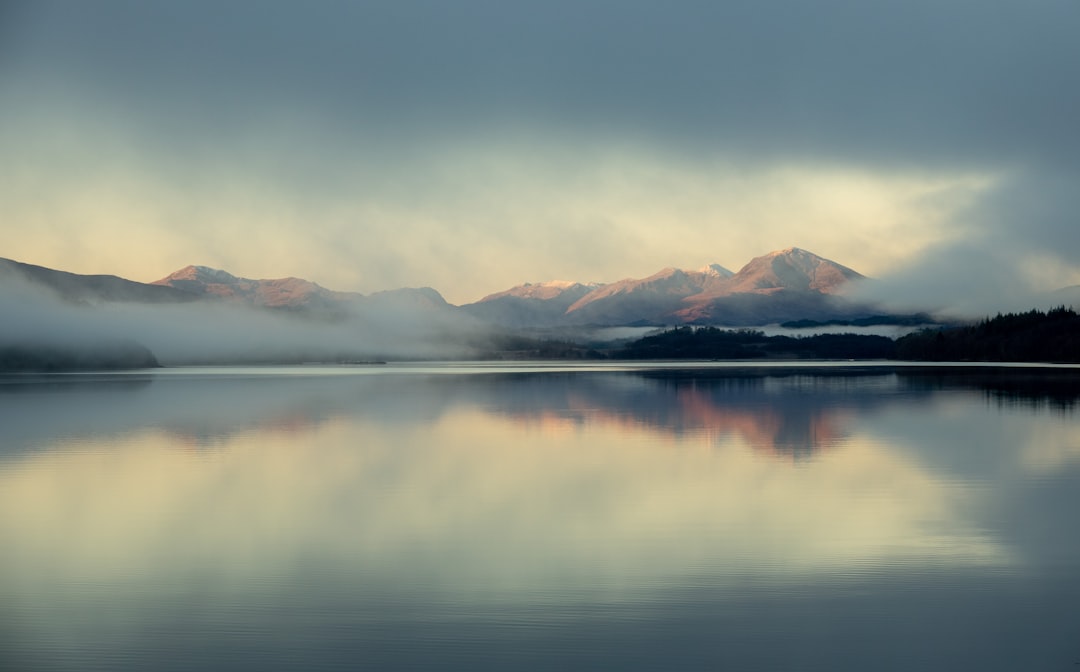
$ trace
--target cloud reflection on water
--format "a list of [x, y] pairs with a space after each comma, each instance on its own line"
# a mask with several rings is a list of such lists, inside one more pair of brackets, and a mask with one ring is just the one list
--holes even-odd
[[[897, 398], [869, 393], [852, 381], [812, 387], [791, 379], [677, 384], [621, 375], [409, 379], [381, 376], [364, 381], [156, 381], [112, 410], [129, 418], [85, 433], [7, 457], [0, 472], [0, 531], [8, 543], [3, 593], [26, 597], [79, 585], [106, 585], [153, 594], [197, 577], [213, 586], [256, 589], [278, 580], [312, 581], [323, 575], [359, 591], [446, 592], [475, 598], [524, 599], [554, 592], [562, 599], [611, 598], [706, 580], [720, 586], [762, 576], [771, 581], [897, 565], [1000, 566], [1012, 562], [1010, 550], [987, 534], [971, 516], [980, 488], [957, 488], [900, 439], [884, 439], [851, 421]], [[36, 404], [65, 403], [59, 395], [43, 395]]]

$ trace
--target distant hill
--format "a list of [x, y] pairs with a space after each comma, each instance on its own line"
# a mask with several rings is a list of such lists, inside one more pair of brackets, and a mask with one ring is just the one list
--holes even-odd
[[335, 308], [344, 303], [360, 298], [361, 294], [328, 290], [313, 282], [293, 277], [259, 280], [237, 277], [225, 271], [202, 266], [190, 265], [150, 284], [156, 286], [166, 286], [200, 298], [208, 297], [241, 302], [255, 307], [296, 309], [303, 308]]
[[514, 328], [546, 326], [556, 324], [571, 305], [601, 285], [597, 284], [566, 281], [551, 281], [538, 283], [527, 283], [485, 297], [474, 303], [461, 306], [462, 310], [475, 318], [502, 326]]
[[377, 292], [358, 299], [364, 305], [401, 308], [411, 308], [421, 310], [433, 310], [454, 309], [452, 305], [447, 302], [439, 292], [429, 287], [419, 288], [402, 288]]
[[124, 279], [111, 275], [81, 275], [6, 259], [0, 257], [0, 282], [5, 278], [16, 279], [31, 285], [47, 289], [64, 301], [82, 304], [96, 304], [112, 302], [164, 303], [181, 303], [196, 300], [191, 294], [172, 287], [151, 285]]
[[[169, 287], [157, 287], [127, 280], [111, 275], [80, 275], [0, 258], [0, 288], [17, 287], [16, 293], [8, 298], [0, 323], [0, 372], [44, 372], [148, 368], [160, 366], [154, 354], [144, 346], [130, 339], [89, 336], [78, 332], [59, 329], [44, 333], [28, 332], [22, 310], [29, 304], [38, 300], [59, 306], [70, 304], [66, 309], [78, 313], [94, 312], [96, 306], [113, 303], [180, 304], [193, 301], [192, 297]], [[40, 293], [23, 293], [22, 288], [36, 288]]]
[[428, 311], [433, 310], [448, 310], [452, 308], [438, 292], [431, 288], [403, 288], [378, 292], [366, 296], [360, 293], [330, 290], [310, 281], [293, 277], [274, 279], [253, 279], [234, 276], [226, 271], [203, 266], [190, 265], [150, 284], [157, 286], [166, 286], [198, 298], [231, 301], [252, 307], [318, 314], [341, 314], [369, 308]]
[[731, 277], [732, 272], [715, 264], [700, 270], [686, 270], [675, 268], [666, 268], [653, 275], [643, 279], [626, 279], [597, 288], [574, 303], [567, 309], [564, 320], [572, 324], [600, 324], [613, 325], [639, 323], [662, 323], [668, 321], [683, 299], [710, 290]]

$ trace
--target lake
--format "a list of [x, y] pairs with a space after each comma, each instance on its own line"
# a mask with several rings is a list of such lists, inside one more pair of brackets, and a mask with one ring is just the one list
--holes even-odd
[[0, 377], [0, 670], [717, 670], [1080, 670], [1080, 369], [1064, 367], [936, 367], [835, 363], [817, 366], [772, 363], [757, 365], [456, 363], [376, 366], [171, 369], [127, 373]]

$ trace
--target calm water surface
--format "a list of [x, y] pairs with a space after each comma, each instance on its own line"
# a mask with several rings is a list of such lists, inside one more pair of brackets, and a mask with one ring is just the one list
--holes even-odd
[[1080, 670], [1080, 369], [939, 369], [830, 366], [807, 369], [704, 365], [696, 368], [502, 364], [262, 369], [184, 369], [128, 374], [0, 378], [0, 670], [594, 670]]

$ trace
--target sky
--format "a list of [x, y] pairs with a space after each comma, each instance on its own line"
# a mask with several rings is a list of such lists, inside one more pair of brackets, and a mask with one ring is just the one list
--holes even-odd
[[183, 2], [0, 0], [0, 256], [51, 267], [151, 281], [194, 263], [253, 278], [300, 276], [334, 289], [367, 292], [429, 285], [458, 305], [524, 282], [560, 279], [604, 282], [717, 262], [735, 271], [754, 256], [796, 245], [879, 279], [876, 291], [895, 300], [981, 307], [1032, 291], [1080, 284], [1080, 3], [1075, 0], [854, 2], [837, 0], [754, 2], [612, 0], [524, 2], [513, 0]]

